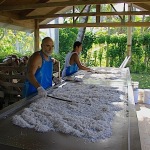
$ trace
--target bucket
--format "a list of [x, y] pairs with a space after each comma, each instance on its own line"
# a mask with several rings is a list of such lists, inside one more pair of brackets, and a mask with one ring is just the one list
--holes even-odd
[[144, 89], [138, 89], [138, 101], [139, 103], [143, 103], [144, 99]]
[[138, 103], [138, 88], [134, 89], [133, 90], [134, 98], [134, 102], [137, 103]]
[[144, 89], [144, 103], [149, 104], [150, 104], [150, 89]]
[[139, 87], [139, 82], [133, 82], [132, 80], [132, 88], [135, 89]]
[[137, 103], [138, 103], [138, 92], [139, 94], [138, 90], [139, 82], [132, 82], [132, 85], [134, 97], [134, 102]]

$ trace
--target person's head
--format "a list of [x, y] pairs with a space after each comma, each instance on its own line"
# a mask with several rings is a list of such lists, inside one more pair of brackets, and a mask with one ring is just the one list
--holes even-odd
[[53, 40], [49, 37], [46, 37], [42, 40], [41, 49], [46, 56], [50, 56], [52, 54], [54, 46], [54, 44]]
[[78, 41], [76, 41], [73, 46], [73, 51], [75, 51], [79, 54], [82, 50], [82, 43]]

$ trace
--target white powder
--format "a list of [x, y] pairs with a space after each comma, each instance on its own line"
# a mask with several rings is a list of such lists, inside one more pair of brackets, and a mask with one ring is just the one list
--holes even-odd
[[110, 87], [104, 87], [96, 85], [88, 85], [76, 83], [68, 83], [67, 84], [54, 90], [51, 94], [56, 97], [73, 101], [73, 103], [69, 103], [52, 98], [48, 97], [47, 99], [39, 99], [31, 104], [28, 108], [25, 108], [21, 114], [13, 116], [13, 123], [21, 127], [33, 128], [37, 131], [42, 132], [54, 131], [61, 132], [71, 135], [79, 137], [89, 141], [95, 142], [101, 139], [109, 138], [112, 134], [112, 121], [117, 111], [123, 110], [122, 105], [125, 99], [125, 93], [116, 88]]

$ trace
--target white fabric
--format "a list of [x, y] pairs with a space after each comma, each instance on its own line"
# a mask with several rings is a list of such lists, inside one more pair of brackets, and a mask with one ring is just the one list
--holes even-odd
[[43, 97], [47, 97], [47, 91], [41, 86], [37, 88], [38, 94], [39, 96]]
[[78, 53], [76, 52], [70, 52], [66, 55], [65, 59], [64, 70], [63, 68], [62, 74], [62, 78], [66, 76], [66, 68], [72, 65], [70, 65], [70, 60], [71, 56], [75, 53]]

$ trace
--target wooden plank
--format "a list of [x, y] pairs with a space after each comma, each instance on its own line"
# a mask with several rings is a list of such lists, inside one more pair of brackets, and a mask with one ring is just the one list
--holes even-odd
[[7, 82], [0, 80], [0, 85], [7, 88], [12, 87], [23, 87], [24, 85], [24, 83], [17, 83]]
[[[6, 89], [4, 91], [5, 94], [18, 95], [22, 95], [22, 91], [13, 90], [12, 88], [12, 90], [8, 89], [10, 90]], [[19, 90], [19, 89], [18, 88], [18, 90]]]
[[22, 75], [17, 74], [19, 75], [15, 74], [16, 75], [9, 75], [2, 73], [4, 74], [0, 73], [0, 78], [1, 80], [5, 80], [9, 79], [7, 80], [14, 79], [18, 79], [25, 80], [26, 78], [26, 76]]
[[150, 22], [116, 22], [114, 23], [98, 23], [100, 24], [94, 23], [84, 23], [68, 24], [52, 24], [42, 25], [38, 26], [42, 29], [43, 28], [66, 28], [81, 27], [132, 27], [130, 26], [135, 27], [133, 26], [140, 27], [148, 27], [150, 26]]
[[5, 70], [11, 69], [14, 70], [23, 70], [27, 68], [24, 66], [18, 67], [20, 66], [7, 66], [6, 63], [4, 67], [4, 65], [0, 66], [0, 70], [4, 69]]
[[30, 9], [42, 8], [47, 7], [56, 7], [67, 6], [65, 7], [70, 6], [85, 5], [101, 4], [105, 4], [120, 3], [149, 3], [149, 0], [123, 0], [125, 1], [119, 0], [104, 0], [106, 1], [102, 0], [99, 0], [95, 1], [91, 0], [88, 0], [84, 1], [77, 1], [79, 2], [74, 1], [70, 1], [56, 2], [44, 3], [28, 4], [19, 5], [11, 6], [0, 6], [0, 10], [3, 11], [21, 10]]
[[25, 19], [42, 19], [49, 18], [64, 17], [72, 17], [87, 16], [110, 16], [119, 15], [117, 16], [126, 15], [150, 15], [150, 11], [124, 11], [122, 12], [97, 12], [81, 13], [75, 13], [59, 14], [52, 14], [44, 15], [40, 15], [21, 17], [20, 19], [24, 20]]

